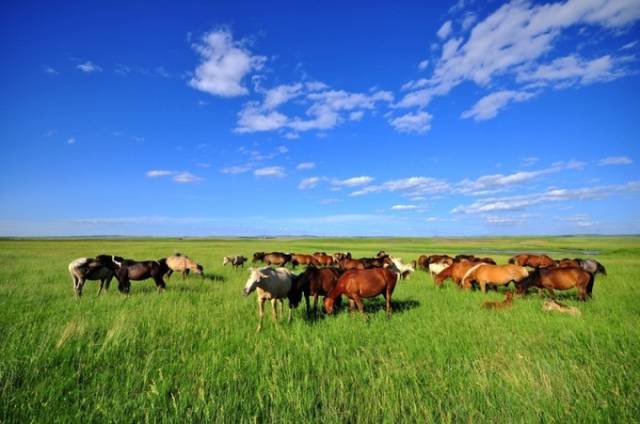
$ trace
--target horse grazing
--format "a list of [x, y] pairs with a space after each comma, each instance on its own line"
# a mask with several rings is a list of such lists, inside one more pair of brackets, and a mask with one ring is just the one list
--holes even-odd
[[533, 268], [544, 268], [551, 267], [556, 265], [556, 261], [550, 257], [546, 255], [520, 254], [509, 259], [508, 264], [516, 264], [520, 266], [527, 266]]
[[475, 259], [476, 259], [474, 255], [460, 254], [453, 257], [454, 261], [461, 261], [463, 260], [472, 261]]
[[292, 263], [292, 255], [287, 253], [275, 252], [267, 253], [259, 252], [254, 255], [254, 261], [256, 261], [256, 255], [259, 253], [261, 255], [258, 260], [262, 261], [267, 265], [285, 266], [288, 263]]
[[131, 281], [140, 281], [152, 278], [156, 285], [159, 293], [163, 291], [166, 287], [163, 277], [169, 270], [165, 258], [158, 260], [135, 261], [125, 259], [121, 261], [114, 257], [111, 259], [118, 267], [115, 273], [116, 278], [119, 284], [118, 289], [125, 294], [129, 294], [130, 291]]
[[294, 267], [298, 265], [312, 265], [316, 266], [320, 265], [319, 261], [312, 255], [300, 254], [295, 254], [295, 253], [290, 255], [291, 258], [290, 261], [293, 266]]
[[568, 314], [575, 316], [580, 316], [581, 314], [580, 310], [575, 307], [571, 307], [559, 302], [554, 299], [546, 299], [541, 309], [546, 312], [556, 312]]
[[517, 293], [522, 294], [527, 292], [529, 288], [533, 286], [547, 290], [553, 299], [555, 297], [554, 290], [567, 290], [575, 287], [578, 291], [578, 299], [581, 301], [586, 301], [587, 297], [592, 298], [592, 291], [595, 279], [595, 276], [582, 268], [574, 267], [557, 268], [538, 269], [531, 273], [528, 277], [517, 283]]
[[[293, 278], [293, 286], [289, 296], [290, 305], [297, 307], [304, 293], [307, 310], [308, 319], [310, 315], [310, 306], [309, 297], [311, 294], [314, 298], [314, 313], [317, 317], [317, 312], [318, 296], [326, 296], [336, 284], [343, 271], [336, 268], [318, 268], [312, 265], [306, 268], [304, 272]], [[341, 298], [339, 297], [336, 302], [339, 303]]]
[[247, 258], [243, 256], [224, 256], [223, 259], [223, 266], [227, 266], [225, 265], [229, 263], [234, 267], [232, 268], [236, 269], [240, 267], [244, 268], [244, 264], [247, 260]]
[[450, 277], [458, 287], [461, 287], [463, 278], [468, 271], [473, 267], [479, 264], [475, 262], [463, 261], [461, 262], [455, 262], [436, 275], [435, 275], [434, 279], [434, 283], [439, 286], [442, 286], [444, 281]]
[[595, 274], [600, 273], [606, 276], [607, 274], [605, 267], [599, 262], [595, 260], [591, 259], [585, 259], [587, 260], [577, 258], [572, 259], [565, 258], [557, 262], [557, 267], [567, 267], [569, 266], [581, 268], [588, 272], [595, 275]]
[[480, 263], [470, 268], [464, 276], [461, 283], [464, 288], [471, 288], [471, 281], [475, 280], [478, 284], [482, 292], [486, 294], [486, 286], [491, 285], [495, 286], [506, 285], [513, 280], [516, 284], [529, 275], [528, 271], [522, 266], [510, 264], [508, 265], [496, 265]]
[[415, 267], [402, 263], [401, 259], [396, 257], [390, 257], [391, 264], [385, 264], [385, 267], [387, 267], [400, 276], [401, 279], [405, 279], [409, 277], [411, 273], [415, 273]]
[[[259, 321], [257, 329], [258, 333], [261, 329], [264, 312], [264, 304], [266, 300], [271, 300], [272, 306], [272, 321], [277, 322], [276, 303], [280, 303], [280, 308], [281, 316], [283, 313], [283, 299], [289, 296], [292, 286], [292, 273], [287, 269], [282, 267], [278, 268], [263, 267], [258, 269], [250, 268], [250, 275], [243, 290], [245, 297], [255, 290], [257, 293]], [[290, 305], [288, 321], [290, 322], [292, 317], [292, 308], [293, 306], [290, 300], [289, 307]]]
[[332, 256], [324, 254], [325, 253], [314, 253], [314, 258], [319, 262], [317, 263], [321, 266], [331, 266], [335, 264], [336, 262]]
[[507, 291], [506, 295], [504, 300], [500, 302], [492, 301], [487, 301], [483, 302], [482, 307], [485, 309], [502, 309], [511, 308], [513, 301], [513, 291]]
[[344, 293], [349, 299], [349, 304], [351, 312], [357, 305], [360, 312], [364, 314], [364, 306], [362, 302], [362, 298], [372, 298], [382, 294], [385, 298], [386, 302], [386, 311], [388, 316], [392, 313], [391, 300], [392, 294], [398, 280], [398, 275], [387, 268], [375, 268], [363, 270], [353, 270], [345, 272], [338, 280], [334, 288], [324, 297], [324, 305], [328, 314], [332, 314], [334, 310], [334, 305], [337, 298]]
[[168, 268], [167, 278], [170, 278], [173, 272], [181, 272], [183, 279], [192, 271], [196, 274], [201, 275], [203, 274], [203, 266], [197, 263], [187, 256], [183, 255], [179, 253], [175, 253], [177, 254], [167, 257], [165, 261]]
[[[108, 255], [100, 255], [95, 258], [77, 258], [68, 265], [68, 269], [73, 281], [74, 291], [76, 298], [81, 298], [83, 287], [87, 280], [100, 280], [100, 284], [97, 295], [100, 295], [102, 289], [108, 290], [111, 280], [115, 274], [116, 266]], [[117, 256], [117, 259], [121, 260], [123, 259]]]

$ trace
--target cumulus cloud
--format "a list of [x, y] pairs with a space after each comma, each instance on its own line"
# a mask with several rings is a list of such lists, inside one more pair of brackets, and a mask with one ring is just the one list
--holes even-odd
[[226, 174], [239, 174], [244, 173], [250, 171], [252, 167], [247, 164], [243, 164], [245, 165], [238, 165], [225, 167], [221, 169], [220, 170], [221, 173]]
[[101, 72], [102, 68], [91, 61], [87, 61], [78, 65], [75, 67], [85, 73]]
[[629, 165], [633, 163], [632, 159], [626, 156], [611, 156], [613, 157], [609, 157], [599, 160], [598, 163], [599, 166], [616, 165]]
[[232, 34], [229, 29], [224, 28], [211, 31], [203, 35], [199, 42], [193, 44], [193, 48], [200, 56], [201, 62], [196, 68], [193, 76], [189, 82], [190, 86], [198, 90], [214, 95], [224, 97], [234, 97], [248, 94], [248, 90], [243, 84], [243, 79], [250, 73], [262, 68], [266, 60], [265, 56], [253, 55], [241, 42], [234, 40]]
[[494, 92], [482, 98], [470, 109], [463, 112], [460, 116], [464, 119], [472, 118], [476, 121], [488, 120], [495, 117], [501, 109], [502, 109], [512, 102], [522, 102], [531, 98], [535, 95], [534, 93], [505, 90], [502, 91]]
[[410, 113], [391, 119], [389, 122], [397, 131], [405, 133], [420, 133], [418, 134], [426, 133], [431, 127], [430, 123], [432, 119], [432, 115], [424, 111], [419, 112]]
[[283, 168], [279, 166], [268, 166], [270, 167], [265, 167], [254, 170], [254, 175], [258, 177], [283, 177], [286, 175]]

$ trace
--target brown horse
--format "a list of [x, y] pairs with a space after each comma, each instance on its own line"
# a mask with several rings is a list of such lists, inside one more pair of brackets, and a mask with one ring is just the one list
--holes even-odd
[[119, 284], [118, 289], [125, 294], [129, 294], [131, 285], [130, 281], [138, 281], [152, 278], [157, 286], [158, 292], [162, 292], [166, 287], [163, 277], [169, 269], [164, 258], [159, 260], [135, 261], [126, 259], [120, 262], [116, 259], [112, 259], [118, 268], [115, 273], [116, 278]]
[[428, 269], [429, 261], [429, 256], [427, 255], [420, 255], [417, 261], [417, 264], [419, 268], [423, 270], [427, 270]]
[[513, 302], [513, 291], [507, 291], [506, 295], [504, 300], [500, 302], [492, 301], [484, 301], [482, 307], [486, 309], [505, 309], [511, 307]]
[[494, 265], [481, 263], [468, 270], [462, 280], [462, 286], [465, 288], [471, 288], [471, 281], [475, 280], [479, 285], [482, 292], [486, 294], [486, 286], [491, 285], [496, 286], [509, 284], [513, 280], [516, 284], [529, 275], [527, 270], [522, 266], [510, 264], [508, 265]]
[[550, 257], [546, 255], [522, 254], [511, 257], [508, 262], [510, 264], [516, 264], [522, 266], [526, 266], [534, 268], [545, 268], [557, 265], [556, 264], [556, 261]]
[[587, 260], [577, 258], [573, 259], [565, 258], [559, 261], [556, 261], [558, 267], [568, 267], [570, 266], [582, 268], [584, 270], [593, 274], [601, 273], [606, 276], [606, 270], [604, 266], [599, 262], [595, 260], [591, 259], [585, 259]]
[[[293, 278], [293, 283], [291, 291], [289, 294], [289, 299], [291, 307], [296, 307], [299, 303], [304, 293], [307, 310], [307, 317], [310, 317], [310, 306], [309, 297], [311, 294], [314, 298], [314, 313], [317, 317], [317, 312], [318, 296], [326, 296], [336, 284], [343, 271], [336, 268], [318, 268], [312, 265], [306, 268], [304, 272]], [[340, 296], [335, 303], [340, 303]]]
[[187, 256], [177, 253], [176, 255], [170, 256], [166, 258], [166, 264], [168, 268], [167, 277], [170, 278], [173, 272], [181, 272], [183, 279], [192, 271], [196, 274], [201, 275], [203, 274], [203, 266], [197, 263]]
[[466, 273], [473, 267], [479, 263], [475, 262], [463, 261], [461, 262], [455, 262], [446, 268], [434, 277], [434, 283], [439, 286], [442, 286], [444, 281], [448, 278], [451, 278], [458, 287], [461, 287], [462, 280]]
[[312, 255], [300, 254], [291, 254], [291, 259], [290, 261], [294, 267], [298, 265], [312, 265], [316, 266], [320, 265], [318, 260], [313, 256]]
[[341, 270], [346, 271], [354, 269], [362, 270], [366, 269], [366, 265], [359, 260], [357, 260], [344, 258], [338, 261], [338, 265]]
[[342, 261], [340, 260], [344, 259], [352, 259], [352, 256], [350, 252], [337, 252], [333, 254], [333, 257], [336, 262]]
[[333, 257], [329, 255], [317, 253], [313, 255], [316, 260], [318, 261], [319, 265], [324, 266], [330, 266], [335, 264], [335, 261]]
[[[272, 253], [267, 253], [262, 256], [260, 260], [261, 260], [267, 265], [285, 266], [288, 263], [292, 263], [292, 256], [293, 255], [279, 252], [270, 252]], [[254, 261], [256, 256], [254, 255]]]
[[587, 297], [591, 298], [595, 278], [594, 275], [578, 267], [564, 267], [560, 268], [538, 269], [531, 273], [528, 277], [517, 283], [517, 293], [520, 294], [526, 293], [530, 287], [536, 287], [544, 289], [548, 291], [552, 298], [555, 298], [554, 290], [567, 290], [575, 287], [578, 291], [578, 299], [581, 301], [586, 301]]
[[354, 305], [358, 306], [359, 311], [364, 314], [364, 306], [362, 302], [362, 298], [372, 298], [382, 294], [385, 298], [387, 316], [392, 313], [391, 298], [398, 279], [398, 275], [386, 268], [374, 268], [365, 270], [353, 270], [345, 272], [338, 280], [334, 288], [324, 297], [324, 305], [328, 314], [332, 314], [334, 310], [334, 304], [337, 298], [344, 293], [349, 299], [350, 310], [354, 310]]

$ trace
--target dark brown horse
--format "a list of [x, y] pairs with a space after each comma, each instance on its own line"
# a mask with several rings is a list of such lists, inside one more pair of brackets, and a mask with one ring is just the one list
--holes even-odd
[[[301, 299], [302, 294], [304, 293], [307, 310], [307, 317], [310, 317], [310, 306], [309, 297], [311, 294], [314, 298], [314, 313], [317, 317], [317, 312], [318, 296], [326, 296], [336, 284], [343, 271], [336, 268], [318, 268], [314, 266], [309, 266], [299, 276], [294, 277], [291, 291], [289, 294], [289, 299], [291, 307], [297, 307]], [[341, 298], [337, 298], [337, 303], [339, 302]]]
[[565, 258], [557, 262], [557, 267], [563, 267], [572, 266], [582, 268], [582, 269], [595, 275], [595, 274], [600, 273], [606, 276], [607, 275], [605, 267], [599, 262], [595, 260], [591, 259], [581, 259], [577, 258], [573, 259]]
[[337, 252], [333, 254], [333, 257], [336, 262], [342, 261], [340, 260], [344, 259], [352, 259], [352, 256], [350, 252]]
[[578, 299], [581, 301], [586, 301], [587, 297], [591, 298], [595, 277], [594, 275], [578, 267], [561, 267], [556, 268], [537, 269], [531, 273], [517, 284], [517, 293], [520, 294], [526, 293], [530, 287], [536, 287], [544, 289], [548, 291], [552, 298], [555, 298], [554, 290], [567, 290], [575, 287], [578, 291]]
[[429, 256], [427, 255], [420, 255], [417, 261], [417, 265], [420, 269], [425, 270], [427, 270], [429, 265]]
[[136, 261], [126, 259], [120, 262], [116, 259], [112, 259], [118, 267], [115, 273], [116, 278], [119, 284], [118, 289], [123, 293], [128, 294], [130, 291], [131, 281], [138, 281], [153, 278], [159, 292], [163, 291], [166, 287], [163, 277], [169, 270], [165, 258], [158, 260]]
[[266, 252], [255, 252], [253, 255], [252, 263], [256, 263], [263, 260], [266, 255]]
[[546, 255], [520, 254], [513, 257], [509, 259], [509, 264], [516, 264], [522, 266], [527, 266], [533, 268], [545, 268], [555, 266], [556, 262], [550, 257]]
[[346, 271], [354, 269], [362, 270], [366, 269], [365, 265], [359, 260], [357, 260], [344, 258], [338, 261], [338, 266], [344, 271]]
[[[292, 263], [292, 255], [290, 254], [278, 252], [270, 252], [272, 253], [267, 253], [262, 256], [260, 260], [261, 260], [267, 265], [285, 266], [288, 263]], [[254, 261], [256, 256], [254, 253]]]
[[354, 305], [358, 307], [359, 311], [364, 314], [364, 306], [362, 302], [362, 298], [372, 298], [382, 294], [385, 298], [386, 302], [386, 311], [389, 316], [392, 312], [391, 299], [394, 290], [398, 279], [398, 275], [386, 268], [375, 268], [364, 270], [353, 270], [345, 272], [338, 280], [334, 288], [324, 297], [324, 305], [328, 314], [332, 314], [334, 310], [334, 305], [337, 298], [343, 294], [349, 298], [350, 311], [354, 309]]

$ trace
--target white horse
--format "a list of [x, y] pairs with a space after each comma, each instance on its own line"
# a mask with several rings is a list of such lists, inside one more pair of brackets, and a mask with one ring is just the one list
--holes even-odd
[[[287, 269], [282, 267], [278, 268], [263, 267], [258, 269], [250, 268], [250, 275], [244, 287], [244, 295], [248, 296], [254, 289], [257, 293], [259, 321], [257, 331], [260, 332], [264, 313], [264, 304], [266, 300], [271, 300], [272, 306], [272, 320], [277, 323], [276, 303], [280, 303], [280, 314], [283, 315], [283, 299], [287, 297], [292, 287], [292, 273]], [[292, 318], [292, 310], [290, 305], [288, 320], [290, 322]]]
[[429, 271], [431, 275], [432, 279], [434, 279], [434, 276], [438, 274], [448, 267], [450, 266], [450, 264], [446, 262], [440, 262], [438, 263], [430, 263], [428, 267]]
[[400, 278], [404, 279], [408, 278], [410, 274], [416, 272], [413, 266], [402, 263], [401, 259], [397, 257], [391, 257], [390, 259], [392, 263], [389, 267], [391, 270], [400, 276]]

